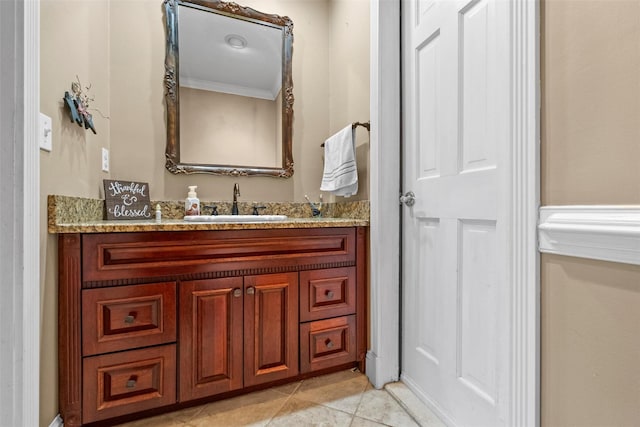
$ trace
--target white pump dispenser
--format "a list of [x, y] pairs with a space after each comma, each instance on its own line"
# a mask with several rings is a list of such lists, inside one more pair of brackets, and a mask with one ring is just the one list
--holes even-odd
[[196, 191], [197, 186], [188, 186], [189, 190], [188, 195], [185, 201], [185, 216], [200, 215], [200, 202], [197, 196]]

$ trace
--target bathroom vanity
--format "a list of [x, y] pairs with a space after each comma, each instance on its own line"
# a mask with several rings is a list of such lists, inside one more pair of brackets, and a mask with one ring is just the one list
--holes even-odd
[[165, 411], [352, 366], [363, 370], [366, 348], [366, 300], [367, 226], [327, 220], [249, 226], [237, 224], [195, 224], [181, 231], [178, 224], [170, 228], [147, 225], [128, 232], [125, 226], [113, 228], [96, 226], [59, 231], [59, 393], [61, 415], [67, 427]]

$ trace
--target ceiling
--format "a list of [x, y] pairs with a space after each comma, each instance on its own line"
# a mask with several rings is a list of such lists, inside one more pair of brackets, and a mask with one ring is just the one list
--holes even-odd
[[[198, 9], [181, 4], [178, 10], [179, 46], [179, 80], [180, 86], [272, 100], [278, 96], [282, 82], [282, 46], [283, 34], [281, 28], [231, 17]], [[230, 38], [246, 40], [245, 48], [232, 47], [226, 40]]]

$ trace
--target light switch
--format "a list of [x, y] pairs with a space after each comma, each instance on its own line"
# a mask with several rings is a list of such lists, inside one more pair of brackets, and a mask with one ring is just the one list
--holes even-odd
[[39, 115], [39, 143], [40, 149], [51, 152], [52, 150], [52, 122], [51, 118], [41, 113]]
[[105, 172], [109, 172], [109, 150], [105, 148], [102, 148], [102, 171]]

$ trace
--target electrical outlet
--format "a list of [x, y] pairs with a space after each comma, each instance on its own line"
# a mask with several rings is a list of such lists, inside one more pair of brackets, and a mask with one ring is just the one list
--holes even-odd
[[102, 148], [102, 171], [105, 172], [109, 172], [109, 150], [105, 148]]
[[51, 118], [41, 113], [39, 115], [39, 143], [40, 149], [51, 152], [52, 150], [52, 122]]

